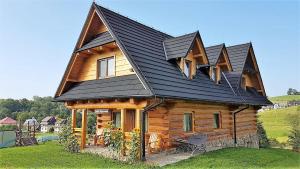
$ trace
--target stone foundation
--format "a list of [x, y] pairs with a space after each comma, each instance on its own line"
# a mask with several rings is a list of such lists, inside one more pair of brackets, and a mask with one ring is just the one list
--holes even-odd
[[234, 143], [234, 139], [230, 138], [226, 138], [214, 141], [211, 141], [206, 144], [206, 150], [207, 152], [229, 147], [242, 147], [255, 148], [259, 148], [259, 142], [257, 133], [252, 133], [254, 134], [243, 135], [245, 136], [240, 136], [237, 138], [237, 142], [236, 146]]

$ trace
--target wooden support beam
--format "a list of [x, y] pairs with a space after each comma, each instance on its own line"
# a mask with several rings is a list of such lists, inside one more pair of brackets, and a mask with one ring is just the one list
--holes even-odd
[[82, 114], [82, 127], [81, 140], [81, 144], [80, 148], [83, 149], [84, 149], [86, 144], [86, 140], [87, 124], [87, 109], [83, 109]]
[[125, 130], [125, 124], [126, 114], [126, 110], [125, 109], [121, 109], [121, 128], [123, 133]]
[[76, 109], [72, 109], [72, 129], [76, 128]]
[[88, 49], [88, 51], [87, 49], [88, 53], [97, 54], [101, 53], [97, 51], [98, 50], [92, 49]]
[[135, 99], [134, 98], [130, 98], [129, 101], [130, 102], [128, 103], [135, 104]]
[[135, 114], [135, 128], [140, 129], [141, 123], [141, 110], [140, 109], [136, 109]]
[[147, 101], [141, 101], [141, 102], [133, 104], [129, 102], [110, 102], [92, 103], [87, 103], [77, 102], [77, 103], [70, 106], [66, 105], [69, 109], [104, 109], [116, 109], [120, 108], [135, 109], [141, 109], [147, 106]]

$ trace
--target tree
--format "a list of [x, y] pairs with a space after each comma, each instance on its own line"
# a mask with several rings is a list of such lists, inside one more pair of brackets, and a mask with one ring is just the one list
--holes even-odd
[[300, 110], [300, 106], [298, 106], [297, 111], [298, 112], [297, 114], [293, 114], [289, 116], [287, 120], [290, 125], [291, 128], [288, 137], [288, 142], [292, 147], [293, 150], [296, 151], [300, 152], [300, 120], [299, 116]]
[[267, 135], [262, 123], [263, 122], [258, 121], [257, 124], [257, 131], [259, 139], [259, 147], [266, 148], [270, 146], [269, 139], [268, 140]]
[[288, 95], [299, 95], [300, 93], [300, 91], [299, 93], [296, 89], [290, 88], [289, 88], [287, 92]]

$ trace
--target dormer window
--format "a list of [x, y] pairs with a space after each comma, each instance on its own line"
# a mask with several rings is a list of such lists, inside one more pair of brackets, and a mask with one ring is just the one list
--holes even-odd
[[214, 66], [212, 69], [211, 75], [211, 79], [214, 81], [216, 81], [216, 68]]
[[220, 69], [219, 67], [211, 67], [211, 78], [215, 83], [219, 84], [220, 78], [220, 72], [221, 74]]
[[107, 58], [98, 60], [98, 78], [101, 79], [109, 77], [115, 76], [115, 59], [114, 57], [111, 57]]
[[191, 75], [191, 62], [192, 61], [184, 60], [184, 73], [189, 79]]

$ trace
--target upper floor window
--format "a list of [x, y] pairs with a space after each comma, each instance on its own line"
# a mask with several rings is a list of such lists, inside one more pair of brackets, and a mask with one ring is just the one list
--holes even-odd
[[184, 74], [189, 78], [190, 78], [191, 72], [191, 61], [185, 60], [184, 63]]
[[211, 79], [214, 81], [216, 81], [216, 68], [214, 66], [212, 69], [211, 75]]
[[100, 79], [108, 77], [115, 76], [115, 57], [109, 57], [111, 58], [107, 58], [99, 60], [98, 61], [98, 78]]

